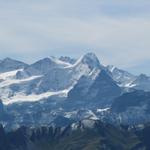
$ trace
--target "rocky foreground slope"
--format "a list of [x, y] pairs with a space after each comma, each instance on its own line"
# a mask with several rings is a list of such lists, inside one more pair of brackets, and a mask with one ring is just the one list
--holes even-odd
[[59, 127], [44, 127], [32, 128], [22, 127], [14, 131], [6, 132], [1, 125], [0, 128], [0, 149], [3, 150], [149, 150], [150, 148], [149, 140], [150, 136], [150, 127], [149, 125], [141, 127], [134, 127], [130, 128], [126, 126], [121, 126], [115, 127], [109, 124], [105, 124], [98, 121], [87, 120], [83, 120], [78, 123], [75, 123], [63, 128]]

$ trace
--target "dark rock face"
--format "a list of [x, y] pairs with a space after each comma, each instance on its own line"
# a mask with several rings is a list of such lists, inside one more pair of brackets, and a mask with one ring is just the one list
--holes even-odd
[[79, 81], [71, 91], [69, 92], [68, 97], [69, 100], [74, 101], [74, 104], [77, 100], [77, 102], [81, 101], [86, 102], [88, 101], [89, 103], [98, 104], [109, 105], [111, 104], [113, 99], [121, 94], [121, 90], [105, 70], [102, 70], [92, 84], [89, 84], [89, 79], [85, 77], [81, 77], [81, 78]]
[[4, 111], [4, 107], [1, 99], [0, 102], [0, 113], [3, 113]]
[[147, 109], [146, 107], [145, 111], [149, 111], [150, 113], [149, 109], [150, 111], [150, 92], [138, 91], [133, 91], [135, 92], [126, 93], [119, 97], [115, 99], [113, 104], [112, 105], [112, 110], [119, 113], [127, 111], [127, 109], [129, 109], [131, 107], [141, 107], [145, 105], [147, 105]]
[[2, 125], [0, 125], [0, 149], [3, 150], [11, 150], [10, 147], [9, 143], [7, 139], [7, 136]]
[[132, 92], [126, 93], [125, 93], [115, 99], [114, 100], [113, 102], [110, 110], [111, 110], [107, 118], [111, 119], [114, 124], [119, 123], [131, 125], [144, 124], [148, 122], [149, 122], [150, 118], [150, 92], [138, 91], [137, 90]]
[[78, 60], [65, 56], [61, 56], [59, 59], [59, 60], [72, 64], [73, 64]]
[[99, 60], [95, 54], [93, 53], [87, 53], [86, 56], [85, 54], [81, 60], [81, 63], [85, 64], [89, 64], [88, 65], [90, 69], [99, 68], [101, 66]]
[[89, 92], [93, 94], [94, 92], [96, 95], [96, 96], [92, 98], [95, 99], [102, 99], [100, 98], [104, 99], [102, 98], [107, 99], [112, 99], [120, 95], [121, 94], [121, 90], [117, 85], [107, 73], [106, 71], [102, 70], [98, 77], [97, 78], [94, 82], [92, 86], [90, 88]]

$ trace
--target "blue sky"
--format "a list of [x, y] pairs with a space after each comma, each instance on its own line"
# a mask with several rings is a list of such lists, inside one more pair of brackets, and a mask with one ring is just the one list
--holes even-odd
[[116, 0], [52, 0], [0, 0], [0, 60], [6, 57], [10, 57], [31, 63], [38, 59], [53, 55], [55, 56], [66, 55], [74, 57], [78, 57], [87, 52], [92, 52], [96, 53], [102, 63], [106, 64], [112, 64], [118, 67], [126, 69], [134, 73], [138, 74], [142, 72], [150, 75], [150, 22], [150, 0], [126, 0], [124, 1]]

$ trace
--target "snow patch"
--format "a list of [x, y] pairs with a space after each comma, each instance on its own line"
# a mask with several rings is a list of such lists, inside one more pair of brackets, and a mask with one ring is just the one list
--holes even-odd
[[6, 80], [6, 79], [14, 77], [18, 71], [22, 71], [24, 69], [19, 69], [17, 70], [11, 71], [3, 73], [0, 73], [0, 80]]
[[19, 83], [30, 81], [41, 77], [43, 76], [33, 76], [28, 78], [17, 80], [18, 79], [13, 79], [9, 78], [2, 82], [0, 82], [0, 88], [6, 87], [11, 85], [14, 84], [21, 84]]
[[59, 91], [55, 92], [47, 92], [37, 95], [36, 94], [26, 95], [23, 93], [18, 93], [14, 96], [9, 98], [2, 99], [3, 103], [6, 105], [12, 104], [13, 103], [28, 102], [33, 102], [41, 100], [47, 98], [51, 96], [55, 96], [58, 95], [60, 97], [67, 97], [68, 91], [70, 91], [66, 89], [66, 90]]
[[111, 109], [109, 108], [106, 108], [102, 109], [97, 109], [97, 112], [101, 112], [99, 113], [104, 112], [105, 112]]

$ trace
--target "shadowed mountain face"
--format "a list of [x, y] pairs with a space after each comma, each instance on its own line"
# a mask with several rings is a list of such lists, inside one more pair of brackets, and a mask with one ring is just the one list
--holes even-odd
[[150, 77], [144, 74], [141, 74], [141, 76], [140, 74], [132, 84], [136, 86], [133, 87], [139, 90], [141, 90], [150, 91]]
[[3, 113], [4, 111], [4, 107], [2, 101], [0, 99], [0, 113]]
[[119, 113], [127, 111], [129, 108], [140, 107], [144, 107], [145, 105], [145, 111], [149, 111], [150, 107], [150, 92], [138, 91], [133, 91], [135, 92], [127, 93], [126, 93], [119, 97], [115, 99], [114, 103], [112, 105], [112, 110], [117, 112]]
[[117, 85], [115, 81], [113, 81], [111, 77], [109, 75], [105, 70], [102, 70], [97, 76], [94, 81], [90, 81], [90, 79], [85, 77], [82, 77], [79, 81], [74, 87], [68, 94], [68, 100], [74, 101], [75, 102], [79, 102], [79, 101], [84, 103], [85, 106], [86, 104], [87, 103], [93, 103], [93, 102], [98, 105], [99, 103], [102, 107], [102, 105], [109, 105], [111, 104], [113, 99], [121, 94], [121, 88]]
[[0, 149], [3, 150], [59, 150], [86, 150], [141, 150], [146, 150], [150, 149], [148, 141], [146, 141], [145, 136], [147, 137], [149, 134], [149, 127], [143, 128], [145, 129], [136, 130], [136, 128], [132, 129], [128, 131], [127, 127], [121, 127], [117, 128], [111, 125], [102, 123], [98, 121], [96, 122], [91, 121], [93, 120], [82, 120], [84, 121], [74, 124], [73, 124], [64, 128], [54, 127], [41, 127], [33, 129], [25, 128], [27, 127], [22, 127], [14, 131], [9, 132], [5, 132], [1, 125], [0, 130]]

